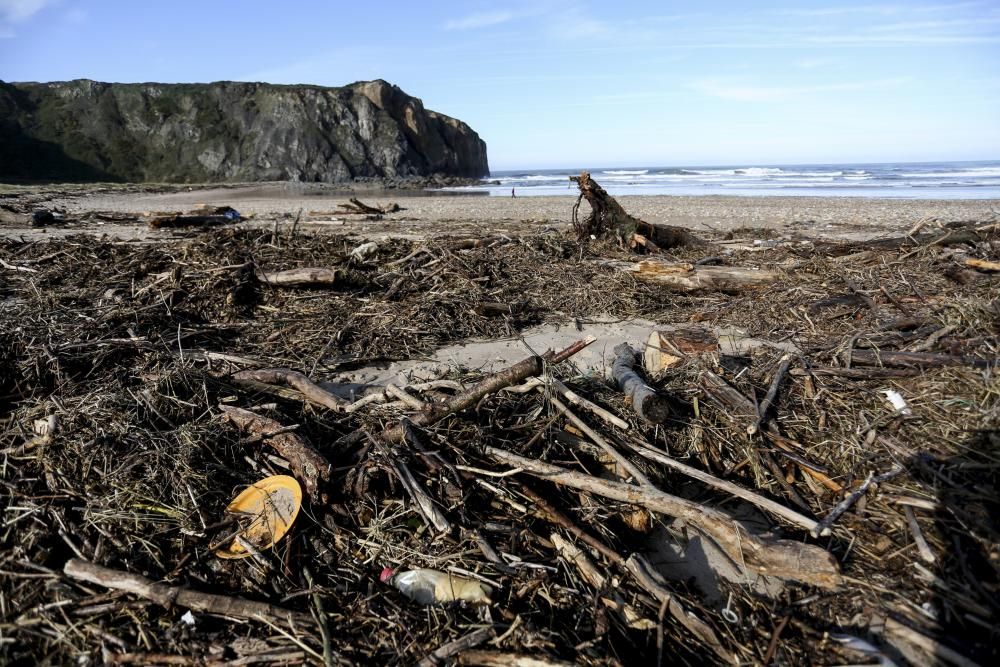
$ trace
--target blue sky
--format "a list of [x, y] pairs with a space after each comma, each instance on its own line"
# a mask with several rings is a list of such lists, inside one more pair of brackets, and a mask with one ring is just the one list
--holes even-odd
[[492, 169], [556, 167], [1000, 159], [1000, 0], [718, 2], [533, 0], [529, 2], [283, 2], [0, 0], [0, 79], [11, 81], [72, 79], [177, 82], [235, 80], [341, 85], [356, 80], [384, 78], [423, 100], [426, 107], [466, 120], [487, 142]]

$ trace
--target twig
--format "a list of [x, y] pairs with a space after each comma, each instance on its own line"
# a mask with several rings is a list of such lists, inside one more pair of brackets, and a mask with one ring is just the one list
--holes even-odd
[[434, 667], [441, 664], [449, 658], [466, 650], [481, 644], [495, 636], [495, 631], [493, 627], [486, 627], [471, 632], [457, 639], [442, 645], [430, 654], [417, 663], [418, 667]]
[[346, 404], [344, 400], [319, 386], [302, 373], [288, 369], [277, 369], [244, 370], [233, 374], [232, 378], [238, 382], [249, 380], [266, 384], [278, 384], [285, 385], [294, 389], [300, 393], [311, 403], [336, 411], [342, 411]]
[[811, 531], [817, 526], [818, 522], [791, 509], [728, 481], [720, 479], [708, 473], [686, 465], [648, 446], [637, 443], [629, 443], [633, 450], [642, 456], [660, 463], [711, 486], [731, 494], [785, 519], [791, 523]]
[[790, 354], [786, 354], [781, 357], [780, 362], [775, 372], [768, 390], [765, 396], [758, 406], [758, 419], [752, 424], [747, 427], [747, 433], [752, 436], [759, 431], [763, 423], [767, 420], [769, 412], [775, 400], [782, 381], [788, 372], [792, 357]]
[[84, 560], [75, 558], [68, 561], [64, 567], [64, 574], [73, 579], [99, 585], [107, 588], [129, 592], [168, 608], [177, 605], [194, 611], [246, 619], [251, 619], [277, 623], [313, 623], [308, 615], [283, 609], [269, 604], [239, 598], [199, 592], [187, 588], [157, 583], [142, 576], [99, 566]]
[[861, 485], [833, 508], [826, 517], [824, 517], [810, 533], [814, 538], [824, 534], [828, 534], [833, 523], [861, 498], [867, 491], [874, 479], [874, 472], [870, 472]]
[[922, 560], [929, 564], [933, 564], [936, 560], [936, 556], [929, 546], [918, 524], [915, 513], [912, 507], [908, 505], [903, 506], [904, 511], [909, 529], [917, 546], [918, 551]]

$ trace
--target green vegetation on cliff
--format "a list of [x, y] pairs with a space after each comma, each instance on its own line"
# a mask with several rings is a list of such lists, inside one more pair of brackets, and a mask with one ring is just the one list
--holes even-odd
[[77, 79], [66, 83], [0, 83], [0, 180], [175, 182], [239, 182], [273, 180], [340, 182], [360, 177], [391, 178], [437, 174], [476, 177], [488, 175], [486, 144], [467, 125], [455, 119], [424, 109], [420, 100], [383, 81], [360, 82], [339, 88], [224, 82], [205, 84], [111, 84]]

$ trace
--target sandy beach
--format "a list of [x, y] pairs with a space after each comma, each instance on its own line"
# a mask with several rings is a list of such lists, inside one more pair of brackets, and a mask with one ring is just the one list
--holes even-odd
[[[147, 192], [58, 194], [33, 197], [36, 206], [66, 211], [71, 217], [94, 211], [133, 213], [186, 210], [198, 205], [232, 206], [257, 224], [274, 222], [303, 211], [302, 228], [322, 229], [364, 237], [376, 235], [456, 235], [487, 232], [502, 233], [532, 233], [548, 227], [564, 228], [569, 223], [576, 196], [498, 197], [436, 193], [419, 196], [407, 192], [385, 191], [342, 193], [296, 184], [276, 184], [202, 189], [165, 193]], [[618, 200], [632, 214], [651, 223], [684, 226], [697, 233], [723, 233], [738, 230], [755, 231], [758, 235], [781, 234], [820, 238], [858, 239], [901, 232], [922, 220], [944, 222], [994, 219], [1000, 209], [1000, 200], [936, 200], [857, 198], [850, 197], [624, 196]], [[354, 195], [371, 204], [397, 203], [403, 209], [378, 221], [359, 220], [337, 214], [338, 206]], [[48, 233], [57, 235], [85, 230], [132, 238], [145, 235], [145, 226], [103, 224], [50, 228]], [[15, 235], [24, 233], [24, 222], [9, 218], [0, 224], [0, 234]]]

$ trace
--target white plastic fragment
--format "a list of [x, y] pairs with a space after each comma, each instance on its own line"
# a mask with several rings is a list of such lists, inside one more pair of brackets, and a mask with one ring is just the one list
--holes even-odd
[[355, 259], [362, 260], [366, 258], [377, 250], [378, 244], [373, 241], [369, 241], [358, 246], [351, 251], [350, 256]]
[[192, 627], [196, 624], [196, 620], [192, 612], [188, 610], [181, 616], [180, 620], [185, 624]]
[[887, 398], [897, 412], [906, 415], [910, 415], [913, 413], [900, 393], [894, 390], [883, 390], [882, 392]]

